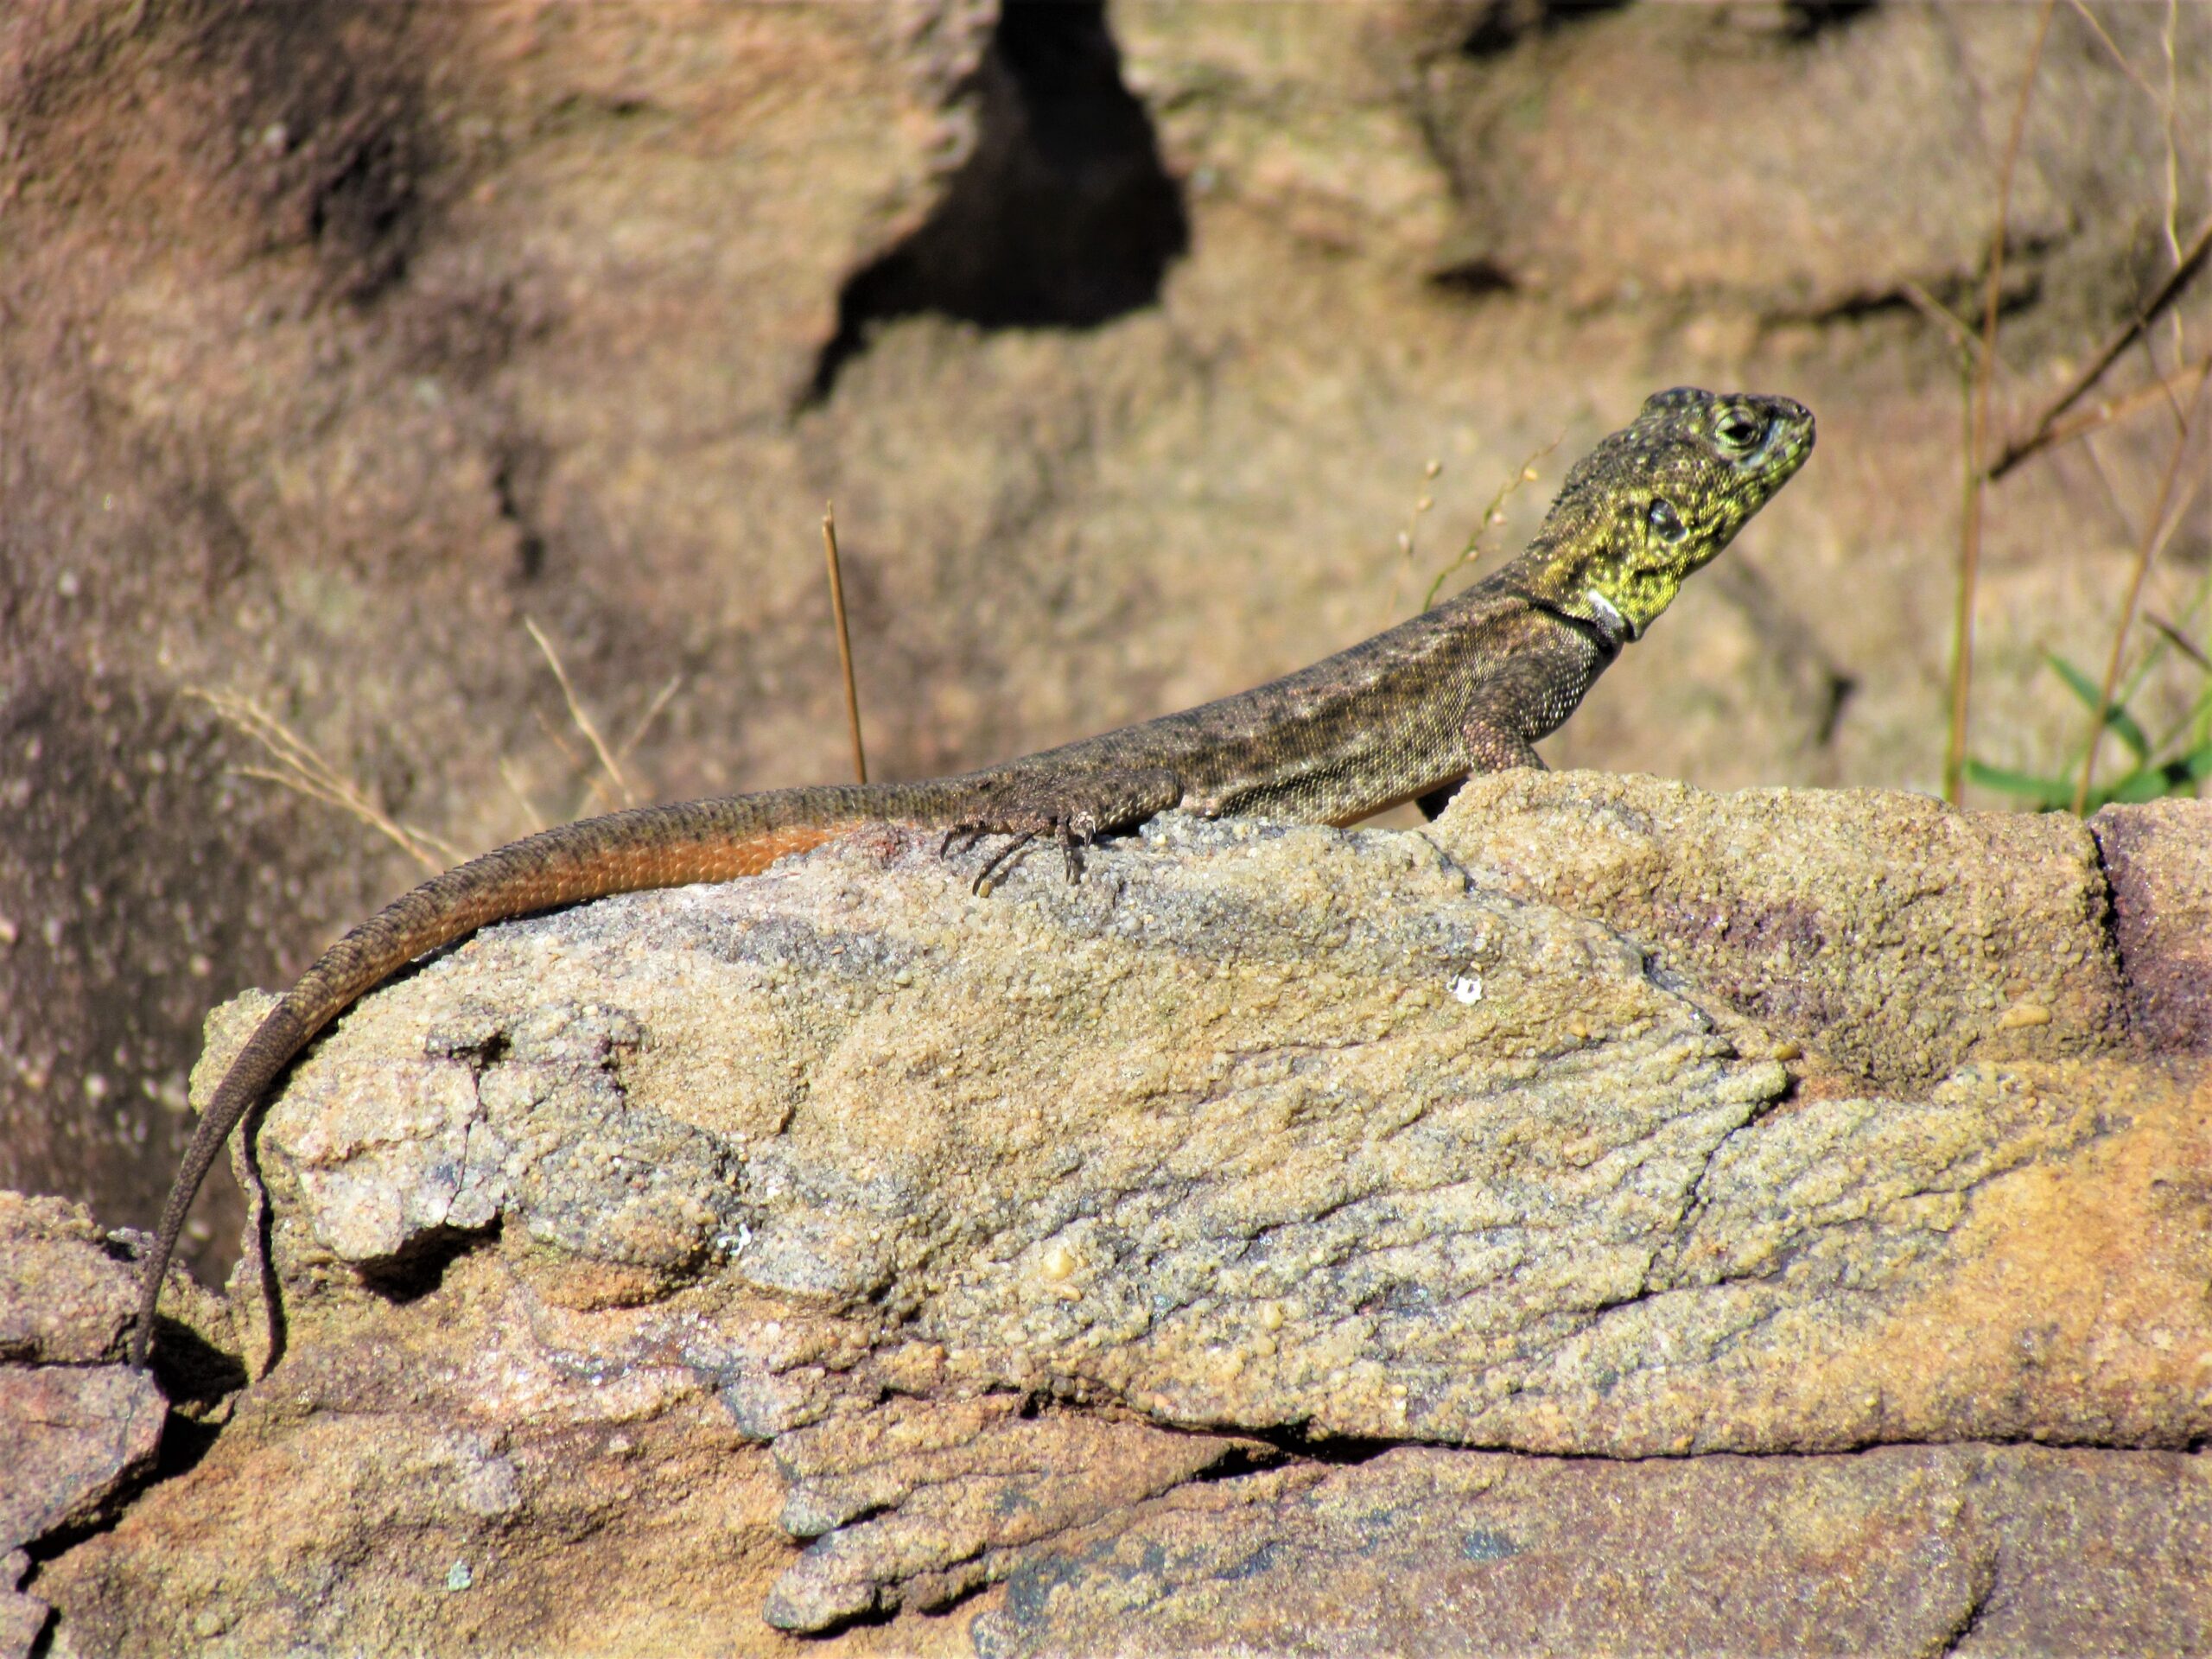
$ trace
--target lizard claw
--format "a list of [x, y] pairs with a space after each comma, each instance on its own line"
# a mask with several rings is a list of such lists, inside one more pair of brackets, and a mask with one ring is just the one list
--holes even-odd
[[[1038, 831], [1033, 829], [1020, 832], [1002, 849], [988, 860], [971, 882], [971, 892], [982, 896], [994, 874], [1010, 861], [1037, 837]], [[968, 844], [971, 846], [981, 837], [979, 832]]]
[[1080, 883], [1084, 869], [1082, 853], [1103, 832], [1125, 828], [1177, 803], [1181, 792], [1178, 779], [1163, 767], [1065, 779], [1022, 778], [1009, 779], [967, 817], [948, 827], [940, 846], [940, 857], [975, 848], [986, 836], [1004, 835], [1012, 839], [988, 859], [970, 886], [981, 896], [998, 873], [1014, 864], [1035, 841], [1049, 836], [1059, 843], [1069, 882]]

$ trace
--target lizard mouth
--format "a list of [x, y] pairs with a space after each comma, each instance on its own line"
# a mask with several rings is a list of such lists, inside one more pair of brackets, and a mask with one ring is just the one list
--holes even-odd
[[1758, 472], [1783, 467], [1793, 473], [1812, 450], [1815, 438], [1815, 419], [1809, 409], [1794, 400], [1778, 397], [1768, 400], [1772, 405], [1768, 433], [1761, 442], [1741, 463], [1747, 470]]

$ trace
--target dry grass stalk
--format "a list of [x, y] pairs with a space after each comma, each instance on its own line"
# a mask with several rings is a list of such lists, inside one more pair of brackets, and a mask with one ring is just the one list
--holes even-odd
[[2184, 456], [2190, 451], [2195, 415], [2202, 404], [2204, 380], [2202, 377], [2184, 413], [2153, 506], [2143, 529], [2120, 615], [2114, 633], [2073, 799], [2072, 809], [2078, 815], [2085, 811], [2101, 739], [2111, 714], [2128, 636], [2151, 565], [2194, 499], [2201, 477], [2193, 477], [2177, 510], [2169, 512]]
[[260, 744], [278, 763], [275, 769], [245, 766], [232, 769], [235, 774], [271, 782], [320, 802], [340, 808], [387, 837], [434, 875], [464, 856], [453, 844], [433, 833], [399, 823], [382, 810], [365, 787], [334, 766], [300, 734], [251, 698], [232, 693], [189, 687], [184, 694], [209, 704], [219, 717]]
[[2037, 76], [2057, 0], [2044, 0], [2020, 87], [2001, 167], [1997, 211], [1990, 246], [1979, 357], [1974, 365], [1968, 406], [1966, 480], [1950, 676], [1950, 714], [1943, 766], [1943, 798], [1955, 804], [1961, 799], [1970, 697], [1974, 608], [1980, 550], [1985, 474], [1981, 458], [1986, 444], [1991, 386], [1995, 365], [2004, 260], [2013, 181]]
[[2208, 219], [2185, 247], [2176, 248], [2174, 266], [2129, 321], [2113, 332], [2060, 392], [2047, 403], [2021, 435], [2011, 441], [1986, 468], [1985, 476], [1993, 481], [2050, 442], [2063, 441], [2051, 435], [2062, 418], [2090, 389], [2130, 344], [2147, 332], [2158, 315], [2169, 307], [2212, 251], [2212, 219]]
[[635, 804], [635, 798], [618, 760], [581, 704], [560, 658], [534, 620], [525, 617], [523, 623], [550, 667], [563, 693], [571, 721], [586, 739], [623, 808]]
[[855, 673], [842, 583], [841, 562], [835, 529], [834, 504], [826, 503], [822, 524], [827, 569], [856, 781], [864, 785], [868, 779]]

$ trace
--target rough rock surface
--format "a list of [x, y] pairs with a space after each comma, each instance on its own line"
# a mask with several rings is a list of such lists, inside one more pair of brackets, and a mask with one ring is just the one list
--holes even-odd
[[1027, 1563], [1011, 1578], [1004, 1602], [976, 1619], [975, 1649], [988, 1656], [1148, 1652], [1472, 1654], [2182, 1654], [2212, 1644], [2212, 1599], [2202, 1586], [2202, 1563], [2212, 1541], [2212, 1467], [2202, 1455], [2065, 1452], [2024, 1446], [1885, 1446], [1850, 1457], [1556, 1462], [1398, 1448], [1349, 1468], [1308, 1467], [1181, 1491], [1128, 1529], [1086, 1549]]
[[150, 1471], [168, 1407], [153, 1376], [119, 1365], [121, 1332], [132, 1300], [126, 1255], [104, 1237], [79, 1206], [0, 1191], [0, 1655], [26, 1652], [51, 1615], [47, 1603], [16, 1590], [32, 1564], [22, 1547], [94, 1522], [120, 1491]]
[[2141, 1040], [2154, 1047], [2179, 1052], [2212, 1052], [2212, 834], [2202, 804], [2176, 800], [2142, 805], [2113, 805], [2101, 810], [2088, 823], [2110, 880], [2115, 944], [2128, 962], [2129, 1014]]
[[[1971, 1060], [2061, 1060], [2111, 1052], [2124, 1045], [2128, 1020], [2098, 842], [2070, 815], [1958, 814], [1933, 798], [1865, 791], [1746, 791], [1720, 797], [1645, 776], [1606, 777], [1567, 791], [1539, 772], [1513, 772], [1471, 780], [1435, 833], [1456, 857], [1499, 877], [1510, 889], [1601, 920], [1651, 950], [1656, 964], [1721, 996], [1731, 1009], [1817, 1052], [1848, 1073], [1885, 1087], [1928, 1086]], [[2168, 861], [2190, 842], [2183, 823], [2202, 824], [2203, 807], [2176, 803]], [[2191, 916], [2169, 899], [2166, 935], [2186, 937]], [[2140, 909], [2177, 884], [2146, 872]]]
[[[806, 6], [46, 0], [0, 12], [0, 1183], [85, 1198], [110, 1217], [150, 1217], [182, 1140], [186, 1074], [210, 1003], [281, 980], [422, 869], [353, 817], [237, 772], [270, 760], [190, 692], [253, 696], [393, 815], [467, 851], [612, 801], [521, 623], [539, 622], [613, 746], [680, 679], [623, 764], [641, 798], [843, 777], [846, 746], [815, 527], [825, 496], [838, 505], [871, 761], [886, 776], [978, 763], [1246, 686], [1401, 618], [1532, 454], [1543, 478], [1507, 499], [1491, 548], [1524, 537], [1567, 459], [1665, 384], [1748, 384], [1804, 397], [1821, 420], [1814, 466], [1598, 691], [1551, 750], [1555, 764], [1643, 768], [1702, 783], [1927, 785], [1937, 772], [1960, 477], [1956, 344], [1937, 307], [1974, 310], [2033, 6], [1419, 3]], [[2136, 306], [2208, 207], [2204, 122], [2161, 117], [2158, 88], [2205, 85], [2212, 12], [2152, 5], [2094, 4], [2055, 15], [2014, 178], [1997, 428], [2012, 432]], [[1993, 763], [2048, 769], [2082, 724], [2038, 648], [2099, 661], [2167, 449], [2161, 401], [2008, 477], [1990, 497], [1974, 747]], [[2190, 631], [2212, 518], [2200, 499], [2153, 568], [2143, 608]], [[2212, 287], [2201, 280], [2154, 344], [2169, 369], [2202, 353]], [[188, 1243], [221, 1272], [239, 1200], [219, 1180]], [[2136, 702], [2155, 728], [2200, 689], [2173, 655]], [[2101, 392], [2148, 372], [2130, 352]], [[1425, 494], [1410, 561], [1395, 540]]]
[[[1427, 834], [1208, 824], [1173, 817], [1092, 854], [1080, 886], [1040, 858], [982, 899], [926, 838], [871, 831], [729, 887], [632, 896], [493, 929], [369, 997], [297, 1067], [257, 1138], [282, 1320], [251, 1348], [275, 1362], [111, 1526], [32, 1548], [57, 1652], [351, 1646], [772, 1651], [788, 1631], [835, 1630], [841, 1651], [1392, 1650], [1580, 1652], [1594, 1643], [1668, 1649], [2190, 1653], [2212, 1635], [2212, 1590], [2185, 1566], [2212, 1544], [2212, 1073], [2088, 1017], [2131, 997], [2084, 836], [1882, 795], [1716, 797], [1643, 780], [1564, 774], [1484, 782]], [[1677, 925], [1636, 931], [1729, 839], [1759, 841], [1726, 901], [1792, 884], [1821, 925], [1801, 969], [1821, 987], [1821, 1019], [1769, 1026], [1726, 950]], [[2015, 952], [2048, 1022], [1993, 1025], [1980, 932], [1997, 895], [2037, 924]], [[1904, 1000], [1949, 1008], [1962, 1046], [1909, 1065], [1903, 1033], [1855, 1050], [1842, 1039]], [[223, 1312], [186, 1301], [164, 1349], [224, 1341]], [[202, 1088], [265, 1003], [246, 998], [216, 1020]], [[1504, 869], [1532, 824], [1583, 854]], [[250, 1274], [233, 1287], [240, 1323], [259, 1325]]]

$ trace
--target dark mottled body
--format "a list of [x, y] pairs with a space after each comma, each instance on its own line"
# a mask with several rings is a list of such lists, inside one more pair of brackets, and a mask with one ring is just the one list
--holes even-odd
[[1248, 816], [1299, 822], [1351, 823], [1402, 801], [1422, 798], [1477, 771], [1535, 762], [1529, 746], [1557, 729], [1620, 647], [1596, 625], [1540, 608], [1521, 593], [1510, 569], [1420, 616], [1302, 671], [1234, 696], [1039, 753], [977, 779], [1168, 771], [1177, 782], [1175, 805], [1208, 816]]
[[161, 1287], [190, 1200], [229, 1134], [292, 1058], [353, 1000], [409, 961], [492, 921], [615, 893], [737, 878], [862, 823], [898, 820], [961, 832], [1059, 839], [1074, 872], [1074, 845], [1177, 806], [1201, 813], [1345, 824], [1409, 798], [1433, 810], [1469, 772], [1541, 764], [1531, 746], [1564, 722], [1601, 671], [1665, 608], [1686, 576], [1713, 557], [1801, 466], [1814, 441], [1810, 414], [1789, 399], [1677, 390], [1650, 398], [1635, 423], [1605, 440], [1572, 469], [1539, 534], [1522, 555], [1459, 597], [1322, 662], [1247, 692], [974, 772], [915, 784], [802, 788], [637, 810], [562, 826], [505, 846], [435, 877], [359, 926], [324, 953], [265, 1019], [219, 1084], [172, 1186], [145, 1268], [132, 1362], [145, 1362]]

